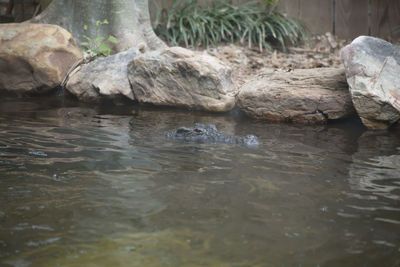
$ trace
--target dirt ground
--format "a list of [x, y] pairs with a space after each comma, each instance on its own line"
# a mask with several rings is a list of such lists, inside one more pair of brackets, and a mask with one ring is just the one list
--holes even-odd
[[255, 48], [250, 48], [231, 44], [226, 46], [222, 45], [216, 48], [209, 48], [204, 52], [217, 57], [233, 68], [233, 73], [232, 73], [234, 81], [237, 85], [241, 85], [252, 76], [257, 74], [268, 68], [285, 69], [283, 70], [328, 67], [338, 67], [342, 66], [342, 62], [340, 58], [340, 49], [349, 43], [349, 41], [338, 39], [330, 33], [312, 37], [299, 46], [293, 47], [289, 47], [287, 52], [279, 51], [278, 50], [272, 51], [265, 50], [261, 52]]

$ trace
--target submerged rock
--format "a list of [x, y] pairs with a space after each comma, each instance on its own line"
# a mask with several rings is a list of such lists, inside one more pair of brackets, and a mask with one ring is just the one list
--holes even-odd
[[238, 105], [241, 110], [249, 116], [257, 119], [282, 122], [284, 121], [308, 124], [318, 124], [325, 123], [329, 120], [341, 119], [349, 116], [355, 113], [346, 81], [343, 68], [317, 68], [315, 69], [299, 69], [288, 71], [270, 69], [261, 74], [241, 87], [238, 96]]
[[199, 143], [216, 143], [235, 144], [249, 146], [258, 146], [259, 142], [257, 137], [253, 135], [249, 135], [242, 137], [228, 135], [219, 131], [218, 130], [215, 125], [211, 124], [207, 125], [197, 123], [192, 127], [181, 127], [176, 130], [166, 133], [166, 137], [170, 139], [182, 140], [185, 141]]
[[60, 85], [72, 66], [81, 60], [83, 56], [71, 34], [64, 29], [56, 25], [36, 24], [28, 24], [4, 24], [0, 25], [0, 92], [17, 95], [34, 94], [42, 94], [50, 91]]
[[366, 127], [374, 129], [385, 129], [400, 119], [400, 47], [374, 37], [361, 36], [357, 38], [350, 44], [341, 50], [341, 55], [346, 71], [347, 80], [349, 85], [353, 103], [362, 121]]
[[162, 106], [182, 107], [197, 110], [201, 110], [217, 112], [222, 112], [231, 110], [235, 105], [235, 96], [236, 90], [231, 78], [231, 69], [221, 61], [214, 57], [178, 47], [172, 47], [160, 51], [156, 51], [140, 55], [131, 62], [128, 67], [128, 76], [131, 83], [136, 98], [139, 103], [144, 103]]

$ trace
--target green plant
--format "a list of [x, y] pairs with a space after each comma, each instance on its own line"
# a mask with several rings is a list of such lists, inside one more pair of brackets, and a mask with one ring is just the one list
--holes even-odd
[[[111, 53], [111, 47], [106, 43], [114, 44], [118, 42], [116, 38], [114, 36], [110, 35], [107, 39], [103, 36], [99, 36], [99, 30], [100, 26], [105, 24], [109, 24], [108, 20], [104, 19], [103, 21], [96, 21], [96, 27], [95, 36], [97, 37], [91, 38], [87, 35], [83, 35], [83, 38], [87, 40], [85, 42], [81, 42], [81, 45], [86, 48], [85, 52], [87, 53], [91, 56], [109, 56]], [[86, 31], [88, 30], [88, 26], [84, 24], [84, 30]]]
[[222, 42], [238, 42], [245, 43], [250, 47], [257, 46], [261, 51], [263, 48], [272, 49], [270, 45], [279, 44], [285, 51], [287, 43], [294, 44], [305, 36], [305, 31], [301, 24], [294, 20], [286, 17], [276, 10], [276, 5], [280, 0], [265, 0], [261, 8], [257, 1], [253, 1], [237, 5], [231, 4], [231, 1], [227, 0], [214, 1], [211, 5], [204, 7], [199, 4], [197, 0], [174, 0], [171, 10], [160, 9], [156, 2], [157, 11], [157, 15], [153, 26], [156, 33], [162, 38], [174, 45], [197, 46], [204, 46], [215, 45]]

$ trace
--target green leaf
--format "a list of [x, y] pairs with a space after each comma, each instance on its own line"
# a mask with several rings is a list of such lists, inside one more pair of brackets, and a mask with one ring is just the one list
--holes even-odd
[[91, 52], [92, 53], [98, 56], [103, 55], [102, 51], [96, 49], [92, 49]]
[[81, 42], [80, 45], [86, 47], [90, 47], [90, 44], [87, 42]]
[[107, 56], [110, 55], [111, 52], [111, 48], [105, 44], [103, 43], [99, 45], [99, 50], [100, 50], [102, 54]]
[[82, 36], [82, 37], [90, 42], [93, 40], [89, 37], [85, 35]]
[[111, 35], [110, 35], [107, 40], [108, 41], [114, 44], [118, 43], [118, 42], [117, 38]]
[[105, 39], [105, 38], [101, 36], [97, 36], [94, 40], [95, 43], [100, 43], [104, 41]]

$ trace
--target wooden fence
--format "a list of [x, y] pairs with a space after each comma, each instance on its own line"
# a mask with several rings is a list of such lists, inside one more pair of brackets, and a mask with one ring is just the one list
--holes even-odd
[[351, 39], [361, 35], [370, 35], [388, 39], [398, 38], [400, 35], [395, 33], [395, 29], [400, 25], [400, 0], [284, 0], [279, 4], [281, 10], [290, 16], [298, 19], [304, 23], [311, 32], [316, 33], [323, 33], [329, 31], [343, 38]]
[[[400, 0], [281, 0], [278, 7], [280, 11], [300, 21], [309, 29], [311, 33], [320, 33], [331, 32], [342, 38], [348, 39], [352, 39], [360, 35], [370, 35], [383, 38], [390, 40], [400, 38], [400, 33], [395, 34], [395, 30], [400, 24]], [[153, 18], [156, 12], [154, 1], [158, 3], [159, 7], [167, 10], [171, 7], [174, 0], [149, 0], [150, 12]], [[214, 1], [219, 0], [197, 0], [201, 2]], [[232, 0], [235, 2], [242, 2], [250, 0]], [[261, 4], [264, 0], [259, 0]]]

